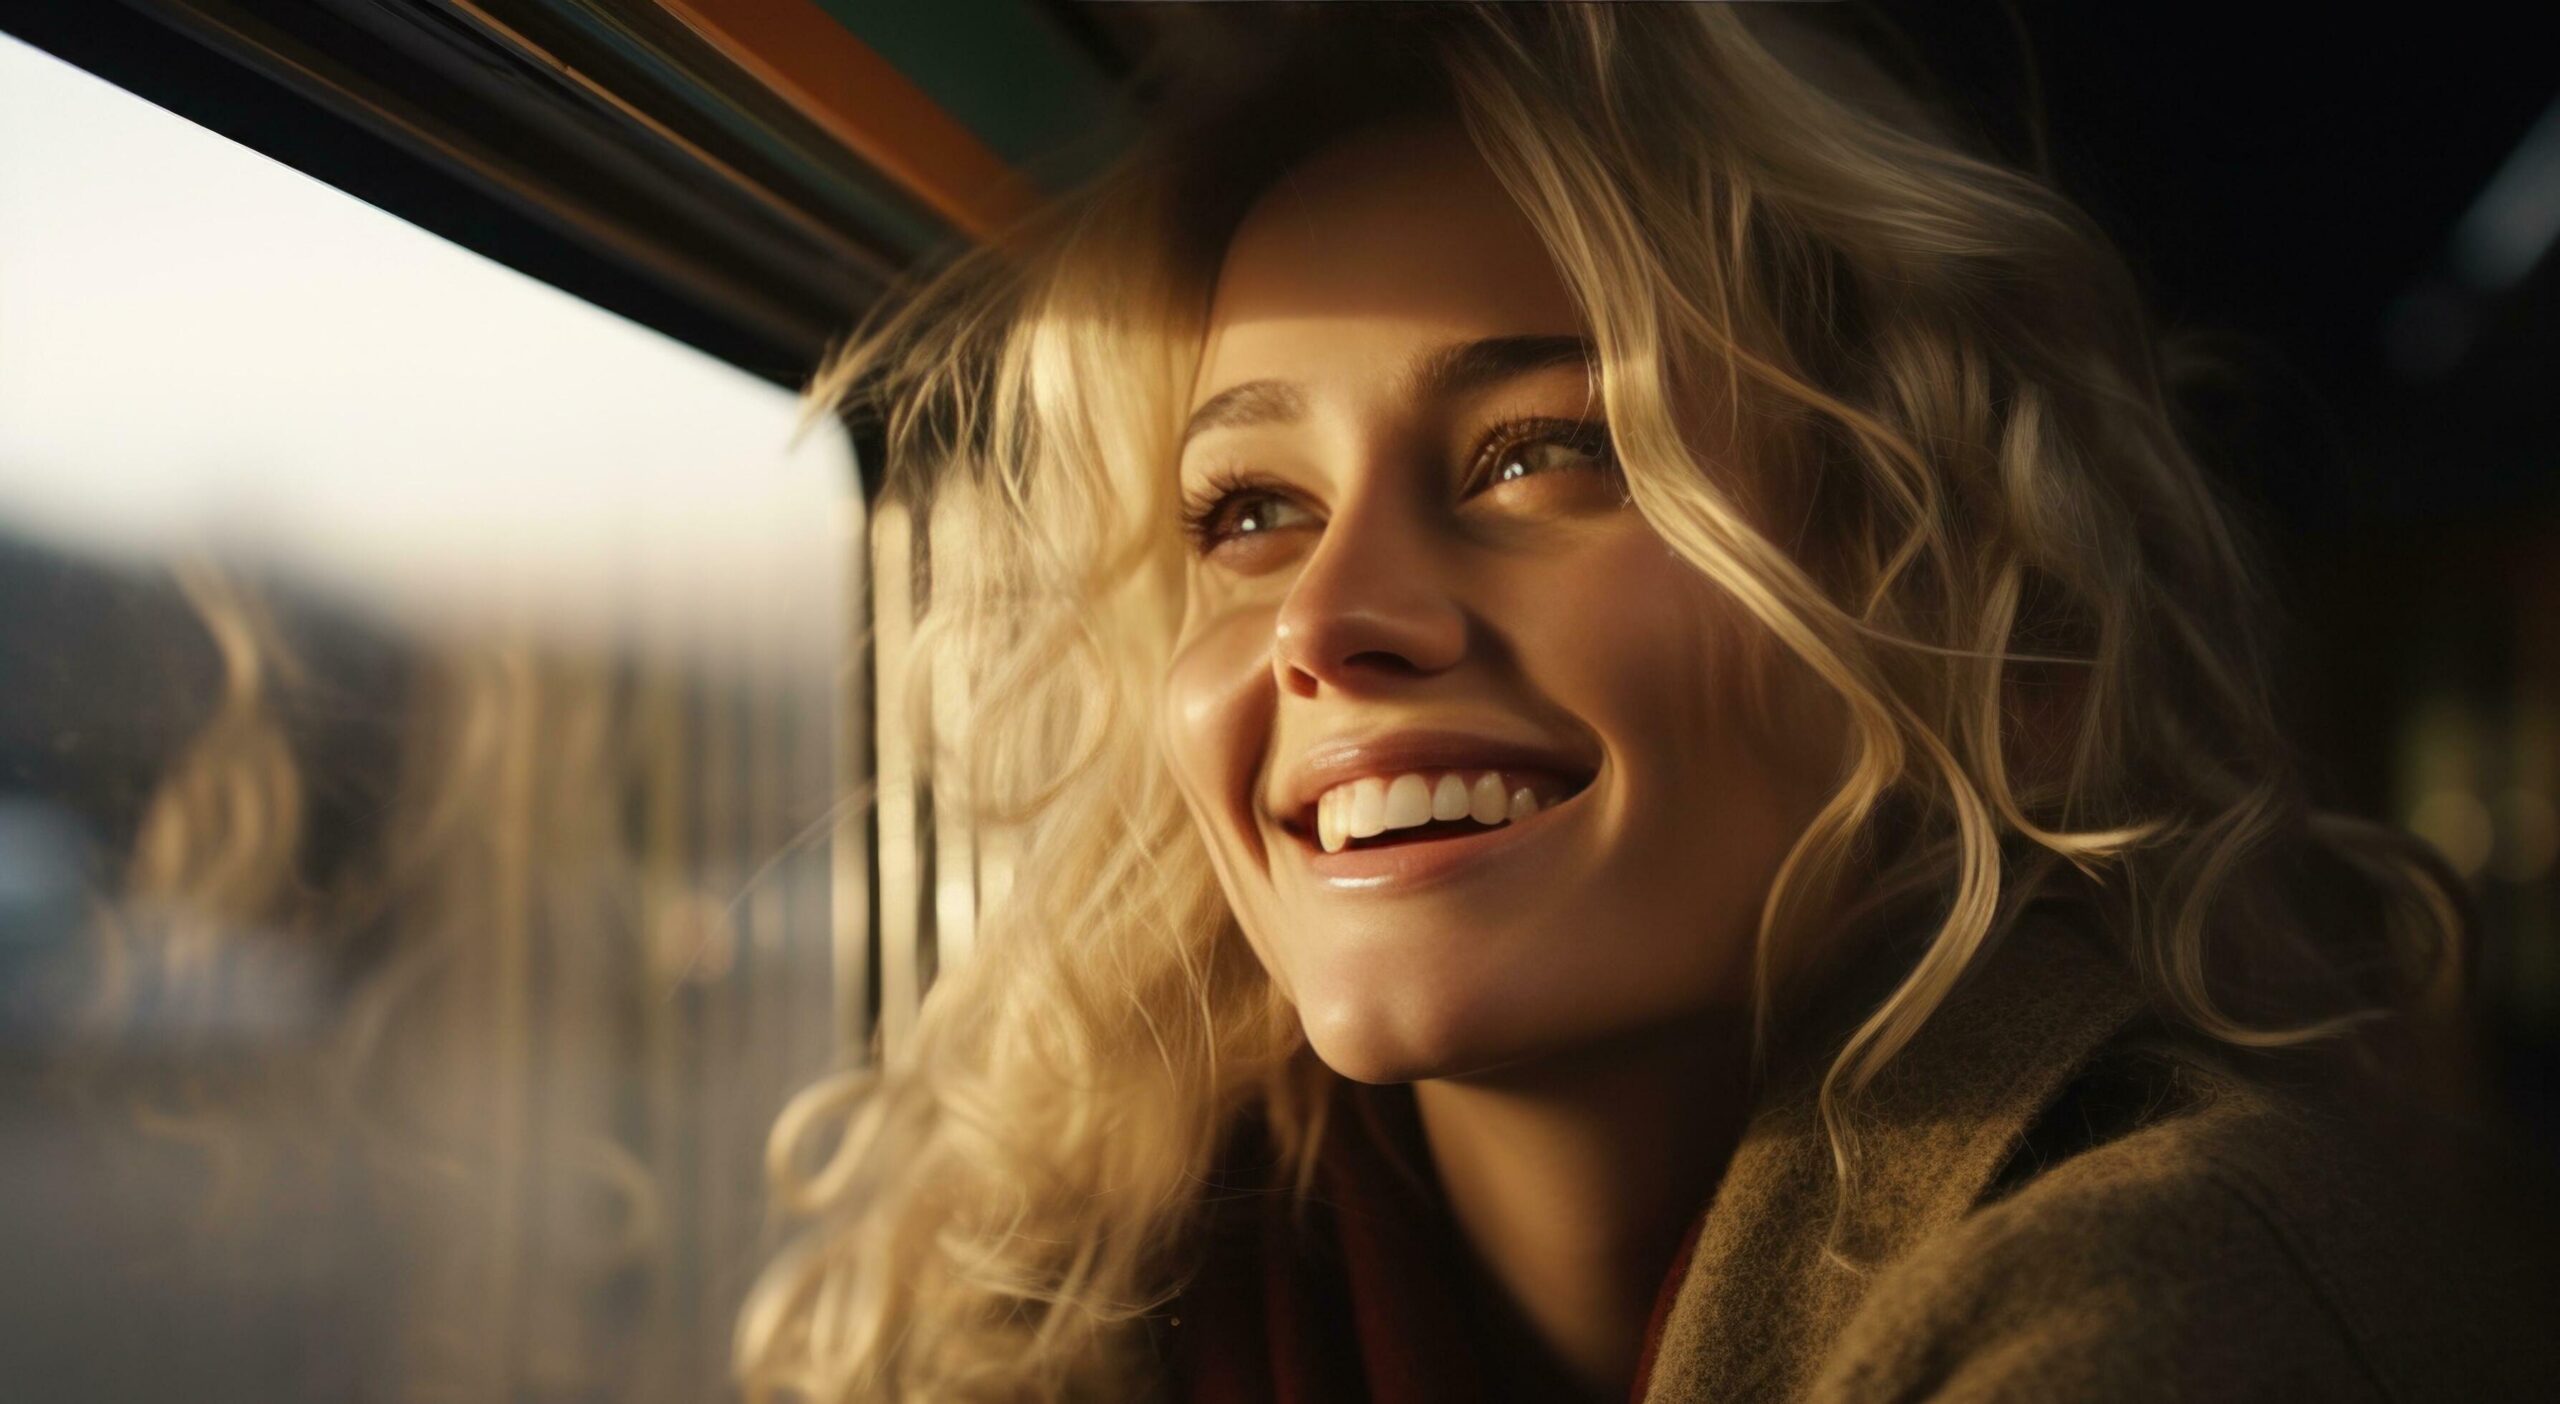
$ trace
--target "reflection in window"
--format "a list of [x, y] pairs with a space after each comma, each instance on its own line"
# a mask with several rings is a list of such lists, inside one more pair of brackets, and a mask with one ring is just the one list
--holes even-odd
[[870, 684], [844, 675], [866, 530], [845, 440], [825, 427], [794, 443], [794, 396], [449, 244], [12, 41], [0, 37], [0, 1118], [0, 1351], [11, 1396], [50, 1399], [704, 1399], [725, 1376], [730, 1316], [765, 1254], [761, 1146], [780, 1102], [869, 1034], [868, 842], [836, 825], [868, 759], [838, 731]]

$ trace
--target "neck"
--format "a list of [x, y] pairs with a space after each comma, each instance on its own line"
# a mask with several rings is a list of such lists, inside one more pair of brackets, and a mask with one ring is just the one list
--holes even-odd
[[1687, 1230], [1720, 1180], [1747, 1114], [1747, 1051], [1736, 1020], [1718, 1019], [1673, 1026], [1564, 1056], [1475, 1075], [1415, 1083], [1415, 1105], [1454, 1219], [1484, 1271], [1486, 1338], [1515, 1357], [1493, 1360], [1494, 1378], [1518, 1383], [1531, 1397], [1624, 1400], [1634, 1381], [1651, 1308]]

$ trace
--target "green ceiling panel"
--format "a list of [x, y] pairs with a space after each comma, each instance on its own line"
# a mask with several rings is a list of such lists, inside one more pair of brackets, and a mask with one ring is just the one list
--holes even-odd
[[1090, 174], [1124, 143], [1134, 129], [1110, 78], [1088, 50], [1032, 0], [813, 0], [824, 11], [897, 68], [992, 150], [1044, 188], [1057, 190]]

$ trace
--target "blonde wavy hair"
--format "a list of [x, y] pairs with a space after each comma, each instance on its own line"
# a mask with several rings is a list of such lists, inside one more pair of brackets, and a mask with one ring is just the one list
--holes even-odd
[[2233, 1048], [2362, 1047], [2453, 997], [2469, 960], [2455, 880], [2413, 843], [2309, 805], [2269, 699], [2259, 585], [2170, 409], [2169, 355], [2112, 246], [2048, 183], [1968, 149], [1875, 65], [1780, 6], [1455, 6], [1324, 16], [1257, 74], [1213, 73], [1124, 164], [1002, 241], [959, 259], [852, 337], [812, 384], [813, 407], [872, 417], [886, 430], [888, 493], [937, 518], [932, 598], [914, 647], [963, 671], [973, 703], [930, 736], [938, 797], [1021, 834], [1009, 900], [984, 912], [975, 956], [944, 974], [903, 1043], [802, 1095], [777, 1125], [770, 1161], [781, 1206], [807, 1222], [746, 1304], [736, 1346], [750, 1399], [1131, 1398], [1151, 1371], [1142, 1319], [1179, 1289], [1205, 1176], [1240, 1117], [1260, 1116], [1305, 1188], [1329, 1078], [1242, 938], [1153, 742], [1157, 688], [1181, 609], [1171, 465], [1222, 247], [1252, 199], [1299, 159], [1378, 122], [1432, 114], [1457, 120], [1544, 241], [1596, 339], [1604, 406], [1637, 512], [1846, 706], [1848, 766], [1778, 872], [1757, 930], [1753, 1048], [1764, 1051], [1793, 1008], [1784, 976], [1888, 938], [1910, 942], [1899, 984], [1839, 1046], [1819, 1089], [1843, 1193], [1855, 1182], [1857, 1101], [1990, 947], [2030, 908], [2070, 913], [2110, 940], [2165, 1018]]

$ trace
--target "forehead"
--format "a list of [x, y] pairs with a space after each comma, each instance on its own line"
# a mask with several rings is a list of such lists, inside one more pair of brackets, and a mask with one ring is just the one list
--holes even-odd
[[1341, 376], [1370, 375], [1379, 360], [1401, 360], [1415, 345], [1470, 337], [1580, 333], [1584, 322], [1542, 242], [1488, 167], [1454, 123], [1364, 133], [1293, 168], [1253, 207], [1230, 242], [1216, 288], [1195, 402], [1231, 385], [1266, 376], [1320, 383], [1328, 369]]

